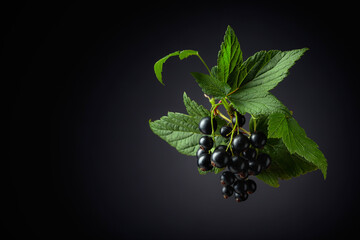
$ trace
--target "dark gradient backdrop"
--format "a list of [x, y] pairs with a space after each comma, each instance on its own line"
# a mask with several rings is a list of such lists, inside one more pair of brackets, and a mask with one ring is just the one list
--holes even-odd
[[[359, 156], [359, 130], [356, 113], [359, 109], [357, 91], [358, 48], [355, 6], [343, 5], [319, 5], [314, 2], [305, 2], [280, 4], [260, 3], [222, 2], [198, 4], [168, 2], [156, 5], [146, 2], [117, 5], [59, 4], [2, 6], [3, 32], [1, 54], [2, 92], [10, 93], [6, 98], [10, 118], [4, 130], [9, 133], [4, 148], [10, 157], [2, 158], [5, 188], [1, 198], [7, 201], [2, 206], [7, 214], [1, 214], [3, 225], [14, 238], [27, 236], [42, 239], [81, 237], [104, 239], [325, 239], [336, 236], [343, 238], [356, 234], [359, 224]], [[183, 156], [151, 132], [148, 126], [148, 119], [156, 120], [170, 111], [185, 112], [181, 97], [184, 91], [192, 98], [207, 106], [209, 105], [189, 72], [206, 70], [198, 59], [190, 58], [181, 62], [175, 58], [166, 63], [164, 70], [165, 87], [158, 83], [153, 72], [154, 61], [175, 50], [197, 49], [210, 67], [216, 64], [217, 53], [227, 25], [231, 25], [238, 36], [245, 59], [260, 50], [278, 49], [282, 50], [309, 47], [310, 51], [292, 68], [290, 75], [272, 92], [292, 110], [299, 123], [318, 144], [328, 159], [328, 177], [325, 182], [319, 170], [289, 181], [282, 181], [280, 188], [272, 188], [258, 181], [258, 191], [242, 204], [222, 198], [217, 175], [200, 176], [197, 171], [194, 157]]]

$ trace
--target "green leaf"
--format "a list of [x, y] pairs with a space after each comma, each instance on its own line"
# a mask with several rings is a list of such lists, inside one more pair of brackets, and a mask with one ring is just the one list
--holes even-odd
[[[199, 147], [199, 138], [204, 135], [199, 131], [198, 126], [199, 121], [201, 120], [201, 116], [191, 116], [179, 113], [169, 112], [167, 116], [164, 116], [157, 120], [153, 122], [149, 121], [149, 124], [152, 131], [161, 138], [172, 146], [176, 148], [179, 152], [186, 155], [195, 156], [197, 151]], [[215, 146], [219, 145], [225, 139], [218, 135], [215, 139]]]
[[295, 50], [283, 52], [276, 50], [258, 52], [243, 63], [241, 76], [242, 80], [241, 84], [238, 90], [237, 90], [228, 97], [229, 99], [237, 110], [243, 113], [247, 112], [254, 116], [263, 114], [268, 115], [275, 112], [281, 112], [290, 115], [288, 109], [278, 100], [268, 92], [272, 89], [282, 80], [286, 77], [290, 68], [304, 53], [308, 49], [304, 48]]
[[286, 147], [281, 139], [269, 139], [267, 143], [264, 148], [259, 151], [267, 154], [272, 158], [272, 162], [269, 168], [261, 172], [257, 177], [258, 178], [271, 186], [276, 187], [280, 186], [278, 180], [287, 180], [307, 173], [318, 169], [317, 166], [307, 161], [302, 157], [296, 154], [291, 154]]
[[302, 55], [309, 49], [306, 48], [293, 50], [281, 52], [277, 50], [272, 50], [267, 52], [263, 51], [258, 54], [253, 58], [258, 62], [251, 61], [247, 64], [252, 67], [248, 70], [248, 74], [240, 90], [244, 89], [257, 88], [261, 87], [261, 91], [268, 91], [272, 89], [289, 74], [289, 70]]
[[180, 60], [182, 60], [190, 56], [194, 55], [198, 56], [198, 51], [192, 50], [184, 50], [180, 52], [179, 56]]
[[221, 45], [220, 50], [218, 54], [217, 67], [218, 65], [218, 79], [223, 82], [227, 82], [230, 74], [232, 73], [235, 68], [235, 67], [240, 66], [243, 60], [242, 57], [242, 52], [240, 48], [240, 45], [236, 36], [233, 30], [229, 25], [226, 31], [223, 42]]
[[192, 100], [187, 96], [186, 92], [184, 92], [183, 97], [184, 104], [189, 115], [197, 117], [205, 117], [210, 116], [210, 111], [201, 105], [197, 104], [196, 102]]
[[251, 90], [243, 90], [227, 97], [233, 104], [237, 111], [243, 114], [248, 113], [255, 116], [262, 115], [268, 115], [274, 112], [288, 112], [287, 108], [274, 96], [272, 94], [265, 92], [254, 92]]
[[241, 66], [245, 69], [242, 71], [246, 73], [243, 81], [243, 85], [250, 81], [254, 79], [256, 75], [261, 69], [264, 65], [266, 65], [271, 58], [280, 51], [277, 50], [272, 50], [268, 51], [260, 51], [256, 53], [252, 56], [247, 59]]
[[224, 97], [229, 93], [231, 89], [229, 85], [227, 83], [223, 82], [222, 82], [211, 76], [206, 74], [199, 73], [193, 72], [192, 75], [202, 89], [203, 92], [208, 95], [212, 96], [216, 99], [220, 99]]
[[280, 113], [275, 113], [269, 116], [268, 127], [268, 138], [281, 138], [288, 150], [291, 154], [295, 153], [304, 158], [309, 162], [315, 165], [322, 171], [324, 178], [326, 178], [327, 168], [327, 162], [325, 157], [322, 152], [318, 149], [318, 145], [312, 140], [308, 138], [303, 128], [300, 127], [300, 126], [294, 118]]
[[157, 61], [154, 65], [154, 71], [156, 76], [160, 83], [164, 85], [162, 78], [162, 74], [163, 64], [171, 57], [175, 56], [179, 56], [180, 60], [184, 60], [183, 59], [193, 55], [199, 56], [197, 51], [191, 50], [185, 50], [181, 51], [178, 51], [171, 53]]
[[267, 133], [268, 127], [268, 116], [266, 115], [258, 115], [255, 120], [253, 116], [250, 118], [249, 125], [249, 129], [251, 133], [255, 132], [255, 126], [254, 122], [256, 121], [256, 131], [260, 131], [267, 135], [268, 135], [268, 131]]

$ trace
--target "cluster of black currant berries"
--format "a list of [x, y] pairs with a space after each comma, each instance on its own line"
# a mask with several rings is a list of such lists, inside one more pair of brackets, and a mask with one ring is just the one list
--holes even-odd
[[[249, 137], [238, 129], [233, 130], [234, 126], [242, 127], [245, 123], [246, 119], [242, 114], [235, 112], [236, 116], [232, 116], [232, 124], [221, 127], [220, 133], [224, 138], [228, 139], [227, 145], [221, 145], [214, 147], [213, 137], [209, 136], [212, 132], [212, 127], [216, 132], [217, 123], [214, 117], [211, 124], [211, 117], [203, 117], [199, 123], [199, 130], [205, 135], [200, 138], [199, 143], [200, 147], [197, 152], [197, 164], [201, 171], [208, 171], [213, 169], [213, 167], [222, 168], [229, 168], [221, 174], [220, 181], [223, 186], [222, 191], [223, 197], [226, 199], [234, 195], [237, 202], [245, 201], [248, 197], [248, 194], [253, 194], [256, 190], [256, 183], [247, 177], [257, 175], [262, 171], [266, 169], [270, 166], [271, 160], [270, 155], [263, 153], [257, 154], [257, 149], [263, 148], [267, 142], [267, 138], [265, 134], [259, 131], [253, 132]], [[238, 122], [236, 123], [236, 118]]]

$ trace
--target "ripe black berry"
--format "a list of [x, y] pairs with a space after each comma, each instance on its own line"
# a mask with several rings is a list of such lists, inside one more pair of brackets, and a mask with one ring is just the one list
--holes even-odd
[[223, 126], [222, 128], [221, 126], [220, 132], [221, 136], [226, 137], [224, 138], [229, 138], [231, 134], [232, 128], [228, 126]]
[[216, 147], [215, 150], [215, 151], [218, 150], [222, 150], [226, 151], [227, 146], [224, 145], [220, 145]]
[[223, 187], [222, 190], [223, 197], [226, 199], [232, 196], [234, 191], [233, 187], [231, 185], [227, 185]]
[[234, 195], [235, 196], [235, 200], [238, 202], [240, 202], [244, 201], [248, 198], [248, 194], [245, 192], [237, 193], [236, 191]]
[[235, 191], [236, 192], [238, 193], [247, 192], [248, 186], [249, 185], [247, 185], [245, 180], [238, 180], [234, 183], [233, 187]]
[[250, 142], [252, 145], [253, 146], [257, 148], [261, 148], [264, 147], [267, 141], [267, 137], [264, 133], [260, 132], [255, 132], [251, 134], [250, 138]]
[[247, 189], [247, 193], [250, 194], [254, 193], [256, 190], [257, 186], [255, 182], [256, 181], [254, 181], [250, 179], [248, 179], [247, 181], [246, 179]]
[[231, 158], [229, 154], [224, 150], [215, 150], [211, 156], [211, 159], [212, 165], [219, 168], [223, 168], [226, 167], [231, 160]]
[[239, 156], [236, 155], [231, 157], [231, 160], [228, 165], [228, 168], [232, 173], [237, 174], [243, 173], [248, 171], [248, 161], [247, 161], [243, 158], [240, 156]]
[[249, 144], [249, 139], [244, 135], [240, 133], [233, 138], [232, 147], [236, 152], [241, 152], [249, 147], [250, 143]]
[[262, 154], [259, 154], [257, 160], [262, 167], [262, 169], [266, 169], [270, 166], [271, 162], [271, 159], [269, 155], [264, 153], [260, 153]]
[[[212, 133], [211, 118], [212, 117], [205, 117], [201, 119], [199, 123], [199, 130], [204, 134], [210, 134]], [[214, 117], [213, 120], [213, 124], [214, 132], [217, 128], [217, 123]]]
[[213, 146], [213, 139], [211, 137], [207, 136], [202, 136], [199, 140], [199, 145], [203, 147], [206, 150], [210, 150]]
[[236, 178], [245, 179], [249, 176], [247, 175], [249, 175], [248, 170], [240, 172], [236, 175], [238, 177]]
[[211, 155], [207, 153], [202, 154], [199, 158], [198, 157], [197, 164], [200, 169], [200, 170], [204, 171], [208, 171], [212, 169], [214, 167], [211, 164]]
[[247, 148], [249, 149], [246, 149], [242, 152], [245, 159], [246, 158], [247, 160], [251, 160], [256, 158], [256, 154], [257, 154], [255, 149], [251, 148]]
[[249, 167], [248, 171], [249, 175], [256, 175], [260, 174], [261, 170], [262, 170], [262, 166], [255, 160], [249, 160]]
[[220, 181], [222, 185], [229, 185], [233, 184], [235, 180], [235, 176], [232, 172], [228, 171], [224, 171], [226, 172], [223, 172], [220, 178]]
[[[246, 120], [245, 116], [236, 111], [236, 113], [238, 120], [238, 126], [241, 127], [245, 124]], [[232, 121], [233, 126], [235, 126], [236, 122], [236, 116], [233, 116]]]
[[197, 152], [196, 155], [198, 159], [202, 154], [208, 153], [208, 151], [200, 147]]

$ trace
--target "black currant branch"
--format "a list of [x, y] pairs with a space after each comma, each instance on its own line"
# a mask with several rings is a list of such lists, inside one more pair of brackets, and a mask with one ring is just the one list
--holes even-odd
[[[249, 176], [255, 176], [261, 173], [262, 170], [268, 169], [271, 163], [271, 159], [269, 155], [264, 153], [259, 153], [259, 149], [263, 148], [267, 141], [267, 136], [263, 133], [259, 131], [247, 132], [243, 127], [246, 121], [245, 116], [238, 112], [229, 104], [225, 98], [216, 103], [214, 99], [205, 95], [209, 100], [211, 104], [210, 116], [202, 118], [199, 123], [199, 131], [205, 135], [200, 137], [199, 142], [199, 148], [196, 154], [197, 158], [197, 164], [200, 170], [206, 172], [215, 170], [218, 172], [229, 168], [221, 174], [220, 181], [223, 186], [222, 191], [223, 197], [226, 199], [234, 195], [237, 202], [245, 201], [250, 194], [254, 193], [257, 187], [255, 181], [249, 179]], [[217, 129], [217, 122], [215, 116], [220, 116], [228, 123], [220, 128], [220, 135], [226, 139], [225, 145], [214, 146], [215, 142], [215, 132]], [[230, 117], [228, 118], [218, 110], [219, 105], [223, 105]], [[256, 128], [256, 121], [253, 117], [254, 125], [254, 131]]]

